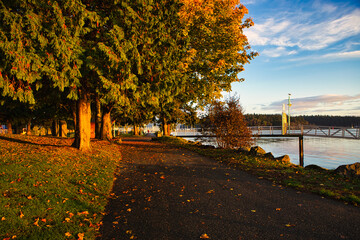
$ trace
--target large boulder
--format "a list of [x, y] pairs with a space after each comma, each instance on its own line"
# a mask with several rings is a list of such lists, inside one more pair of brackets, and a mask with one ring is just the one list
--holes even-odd
[[266, 154], [266, 151], [260, 147], [258, 146], [253, 146], [255, 147], [251, 147], [250, 152], [250, 154], [257, 155], [262, 155]]
[[249, 152], [251, 148], [249, 147], [242, 147], [238, 148], [237, 152], [242, 153], [248, 153]]
[[314, 164], [309, 164], [311, 165], [308, 165], [304, 168], [306, 169], [310, 169], [318, 171], [327, 171], [327, 169], [326, 169]]
[[271, 152], [269, 152], [265, 154], [264, 157], [269, 159], [273, 159], [271, 160], [275, 159], [275, 158]]
[[290, 157], [288, 155], [285, 155], [275, 158], [276, 160], [284, 163], [290, 163]]
[[336, 173], [346, 176], [355, 176], [360, 177], [360, 162], [357, 162], [353, 164], [343, 165], [340, 166], [336, 169], [335, 170]]

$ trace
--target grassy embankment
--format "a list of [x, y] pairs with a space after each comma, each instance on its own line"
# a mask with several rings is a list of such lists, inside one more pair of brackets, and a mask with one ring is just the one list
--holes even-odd
[[120, 155], [118, 145], [102, 141], [92, 142], [92, 151], [88, 153], [82, 153], [70, 146], [73, 140], [69, 139], [16, 135], [1, 135], [0, 140], [0, 239], [94, 239], [101, 225], [102, 215], [112, 186], [114, 174]]
[[190, 142], [180, 138], [170, 137], [163, 137], [158, 140], [170, 144], [186, 148], [190, 150], [215, 159], [218, 161], [223, 162], [256, 175], [260, 178], [268, 179], [275, 184], [292, 187], [299, 190], [311, 192], [319, 194], [323, 196], [338, 199], [357, 206], [360, 205], [360, 178], [350, 178], [339, 175], [330, 170], [326, 171], [308, 169], [289, 163], [284, 163], [260, 156], [255, 156], [242, 152], [237, 152], [236, 150], [214, 149], [205, 147], [198, 143]]

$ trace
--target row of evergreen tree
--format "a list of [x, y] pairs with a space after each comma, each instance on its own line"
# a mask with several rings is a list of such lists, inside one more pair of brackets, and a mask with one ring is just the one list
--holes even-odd
[[7, 122], [14, 123], [21, 118], [30, 125], [42, 118], [63, 119], [63, 112], [69, 112], [75, 126], [75, 137], [74, 146], [84, 151], [90, 149], [90, 122], [92, 117], [95, 121], [95, 134], [101, 139], [110, 138], [111, 122], [115, 120], [130, 122], [137, 127], [155, 118], [160, 120], [164, 134], [169, 134], [168, 125], [180, 121], [190, 121], [196, 114], [197, 108], [203, 106], [220, 97], [222, 91], [230, 91], [232, 82], [244, 80], [238, 77], [244, 66], [257, 55], [251, 49], [243, 30], [253, 25], [252, 19], [243, 19], [248, 10], [237, 0], [212, 0], [204, 1], [182, 0], [46, 0], [34, 0], [8, 1], [0, 0], [0, 103]]

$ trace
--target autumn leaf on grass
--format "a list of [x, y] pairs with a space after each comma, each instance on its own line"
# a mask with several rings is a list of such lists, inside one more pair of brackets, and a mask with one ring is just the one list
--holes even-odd
[[34, 225], [35, 225], [39, 227], [40, 227], [38, 223], [39, 219], [38, 217], [34, 223]]
[[88, 215], [90, 213], [88, 211], [84, 211], [82, 212], [78, 212], [77, 215]]
[[68, 232], [67, 233], [66, 231], [65, 236], [68, 237], [72, 236], [72, 234]]
[[22, 218], [24, 217], [24, 215], [21, 210], [20, 213], [19, 217]]
[[83, 240], [84, 238], [84, 233], [79, 233], [78, 236], [78, 240]]

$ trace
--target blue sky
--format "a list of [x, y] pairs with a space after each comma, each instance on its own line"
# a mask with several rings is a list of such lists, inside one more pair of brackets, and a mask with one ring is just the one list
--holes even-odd
[[246, 113], [281, 113], [283, 103], [287, 103], [288, 93], [291, 93], [292, 104], [291, 111], [292, 115], [343, 115], [360, 116], [360, 0], [341, 0], [335, 1], [325, 0], [302, 1], [298, 0], [244, 0], [240, 2], [248, 8], [249, 14], [245, 17], [251, 17], [256, 25], [244, 31], [253, 49], [261, 54], [245, 66], [245, 71], [238, 76], [246, 79], [242, 83], [233, 83], [231, 95], [237, 94]]

